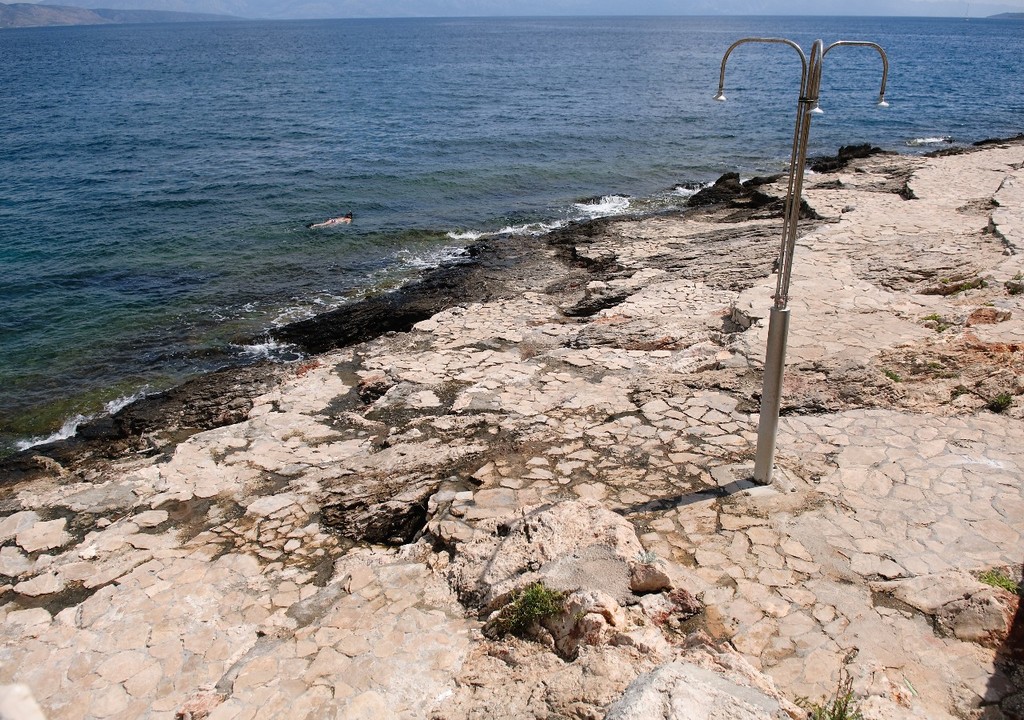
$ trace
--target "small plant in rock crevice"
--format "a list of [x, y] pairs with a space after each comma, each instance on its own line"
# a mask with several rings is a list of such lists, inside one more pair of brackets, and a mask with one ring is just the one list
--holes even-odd
[[994, 587], [1003, 589], [1015, 594], [1021, 594], [1022, 590], [1022, 585], [1017, 583], [1014, 579], [998, 569], [991, 569], [980, 574], [978, 578], [980, 582]]
[[536, 582], [512, 594], [510, 602], [502, 608], [494, 623], [495, 630], [502, 634], [510, 633], [519, 636], [524, 636], [535, 623], [563, 612], [564, 606], [565, 594], [548, 588], [542, 582]]
[[636, 559], [639, 564], [652, 565], [662, 562], [658, 556], [657, 553], [651, 550], [645, 550], [637, 553]]
[[959, 397], [970, 394], [970, 390], [962, 385], [958, 385], [950, 391], [951, 399], [952, 401]]
[[1004, 283], [1004, 286], [1008, 294], [1013, 295], [1021, 294], [1024, 290], [1024, 276], [1021, 272], [1017, 272], [1012, 278]]
[[853, 679], [844, 667], [840, 672], [839, 681], [835, 692], [831, 698], [825, 699], [820, 703], [812, 703], [806, 697], [797, 698], [796, 703], [800, 708], [806, 711], [808, 720], [863, 720], [863, 715], [853, 693], [852, 687]]
[[995, 413], [1001, 413], [1010, 407], [1014, 397], [1009, 393], [1001, 393], [989, 400], [986, 406], [989, 410]]
[[922, 318], [923, 324], [928, 327], [940, 333], [953, 326], [953, 323], [937, 313], [932, 313]]
[[902, 377], [896, 372], [892, 370], [888, 369], [883, 369], [883, 374], [890, 380], [897, 383], [902, 382]]

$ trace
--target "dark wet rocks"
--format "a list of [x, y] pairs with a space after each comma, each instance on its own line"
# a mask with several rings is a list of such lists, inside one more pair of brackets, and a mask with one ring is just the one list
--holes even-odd
[[133, 454], [156, 455], [195, 433], [240, 422], [247, 417], [253, 406], [253, 400], [276, 385], [284, 369], [269, 363], [261, 363], [250, 366], [224, 369], [199, 376], [169, 390], [141, 398], [115, 413], [83, 423], [72, 438], [32, 448], [0, 460], [0, 483], [21, 481], [53, 472], [66, 472], [96, 461], [111, 460]]
[[739, 174], [734, 172], [728, 172], [719, 177], [714, 184], [695, 193], [687, 202], [688, 207], [705, 207], [711, 205], [727, 204], [731, 207], [740, 207], [752, 209], [760, 208], [775, 202], [779, 198], [764, 193], [757, 189], [762, 186], [776, 181], [778, 176], [767, 178], [758, 177], [741, 183]]
[[855, 145], [841, 146], [836, 156], [812, 158], [809, 164], [811, 170], [817, 173], [830, 173], [844, 169], [854, 160], [885, 154], [894, 155], [895, 153], [886, 151], [879, 147], [873, 146], [868, 143]]
[[[294, 344], [305, 352], [318, 353], [367, 341], [389, 332], [401, 332], [445, 309], [460, 304], [486, 301], [531, 284], [537, 276], [548, 276], [553, 261], [558, 266], [557, 254], [550, 249], [554, 240], [529, 236], [503, 236], [498, 238], [481, 240], [469, 248], [469, 257], [466, 261], [429, 270], [421, 278], [393, 291], [359, 300], [332, 311], [275, 329], [272, 334], [279, 341]], [[566, 231], [565, 237], [585, 236], [588, 225], [582, 224]]]
[[[782, 176], [757, 177], [741, 182], [738, 173], [731, 172], [723, 174], [712, 186], [703, 189], [691, 197], [687, 202], [689, 207], [705, 211], [718, 209], [728, 211], [718, 213], [717, 221], [725, 223], [741, 223], [753, 220], [764, 220], [781, 218], [785, 210], [785, 200], [784, 195], [766, 193], [759, 188], [771, 186], [778, 182]], [[800, 200], [800, 220], [820, 220], [821, 216], [804, 199]]]

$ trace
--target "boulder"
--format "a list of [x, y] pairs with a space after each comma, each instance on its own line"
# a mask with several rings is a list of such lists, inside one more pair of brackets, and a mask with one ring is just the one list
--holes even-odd
[[566, 599], [564, 612], [543, 622], [544, 627], [550, 632], [555, 645], [556, 653], [565, 658], [575, 658], [583, 645], [600, 645], [607, 644], [618, 630], [626, 627], [626, 614], [618, 603], [605, 593], [598, 590], [581, 590], [573, 593]]
[[649, 563], [635, 562], [630, 564], [630, 589], [637, 594], [645, 594], [671, 590], [673, 586], [669, 575], [660, 566]]
[[866, 143], [857, 145], [841, 146], [836, 156], [832, 157], [819, 157], [812, 160], [809, 165], [812, 171], [818, 173], [828, 173], [835, 172], [847, 166], [853, 160], [880, 154], [890, 154], [878, 147], [874, 147]]
[[1010, 593], [982, 583], [969, 574], [957, 570], [944, 573], [871, 584], [871, 590], [884, 592], [934, 618], [937, 629], [944, 634], [992, 648], [998, 648], [1006, 643], [1020, 599]]
[[739, 174], [735, 172], [727, 172], [718, 178], [713, 185], [705, 188], [696, 193], [687, 200], [687, 205], [691, 207], [703, 207], [709, 205], [729, 202], [745, 194], [746, 190], [740, 180]]
[[1019, 598], [1006, 591], [995, 588], [985, 588], [964, 598], [956, 600], [943, 606], [936, 615], [936, 622], [940, 630], [965, 642], [973, 642], [989, 648], [997, 649], [1003, 646], [1011, 630]]
[[597, 501], [585, 499], [525, 508], [516, 516], [483, 521], [476, 527], [482, 531], [470, 542], [463, 544], [449, 570], [451, 581], [465, 601], [480, 605], [487, 613], [505, 603], [512, 592], [535, 582], [542, 582], [551, 589], [569, 592], [580, 590], [600, 590], [620, 604], [636, 601], [630, 589], [629, 563], [644, 551], [633, 527], [624, 517], [603, 508]]

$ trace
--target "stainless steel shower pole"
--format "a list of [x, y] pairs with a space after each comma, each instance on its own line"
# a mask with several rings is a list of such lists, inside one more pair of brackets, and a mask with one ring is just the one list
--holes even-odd
[[802, 62], [802, 72], [789, 174], [789, 182], [784, 210], [784, 223], [778, 262], [778, 276], [773, 305], [770, 313], [753, 480], [767, 485], [772, 479], [781, 400], [781, 394], [790, 316], [788, 305], [789, 291], [800, 210], [808, 140], [812, 116], [821, 112], [818, 106], [823, 59], [828, 52], [837, 46], [862, 46], [874, 48], [880, 54], [883, 64], [882, 83], [877, 105], [888, 106], [884, 98], [888, 72], [888, 61], [883, 49], [875, 43], [859, 41], [839, 41], [825, 47], [820, 39], [813, 43], [809, 60], [799, 45], [789, 39], [769, 38], [745, 38], [731, 44], [722, 59], [718, 92], [714, 99], [725, 101], [724, 88], [726, 63], [732, 51], [744, 43], [768, 43], [785, 44], [796, 50]]

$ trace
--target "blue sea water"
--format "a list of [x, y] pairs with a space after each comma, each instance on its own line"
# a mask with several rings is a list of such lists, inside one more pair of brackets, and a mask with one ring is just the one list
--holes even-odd
[[[876, 52], [841, 47], [827, 57], [822, 88], [823, 115], [813, 121], [811, 154], [833, 154], [842, 143], [866, 142], [905, 152], [1016, 134], [1024, 128], [1024, 23], [996, 20], [864, 18], [711, 18], [705, 17], [286, 21], [0, 30], [0, 264], [0, 451], [73, 427], [68, 422], [216, 367], [289, 352], [258, 340], [268, 328], [397, 284], [422, 268], [451, 256], [480, 233], [539, 232], [570, 220], [605, 214], [657, 212], [681, 206], [691, 188], [732, 169], [747, 175], [786, 169], [800, 76], [797, 55], [782, 46], [743, 46], [729, 60], [726, 103], [713, 102], [722, 52], [736, 39], [749, 35], [790, 37], [808, 48], [815, 38], [877, 41], [889, 51], [889, 109], [874, 107], [882, 69]], [[357, 220], [335, 229], [310, 230], [305, 225], [350, 210]]]

